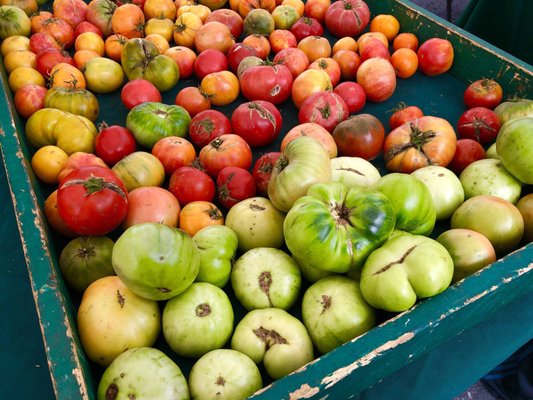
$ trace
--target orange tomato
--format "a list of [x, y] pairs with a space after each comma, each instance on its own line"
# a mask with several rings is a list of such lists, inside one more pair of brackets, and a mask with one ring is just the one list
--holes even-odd
[[145, 27], [145, 34], [148, 35], [156, 33], [162, 35], [169, 43], [173, 38], [174, 21], [170, 19], [166, 18], [151, 18], [146, 22]]
[[30, 17], [31, 31], [33, 33], [39, 32], [41, 29], [45, 21], [54, 17], [53, 13], [49, 11], [42, 10], [37, 13], [33, 15]]
[[417, 71], [418, 65], [418, 58], [417, 54], [414, 50], [407, 48], [400, 48], [392, 54], [390, 61], [395, 71], [397, 77], [402, 78], [408, 78], [412, 76]]
[[128, 38], [138, 38], [143, 37], [144, 31], [145, 17], [141, 8], [131, 3], [126, 3], [116, 8], [111, 18], [111, 26], [114, 33], [122, 35]]
[[153, 18], [167, 18], [173, 21], [176, 17], [176, 7], [173, 0], [145, 0], [143, 8], [144, 15], [146, 20]]
[[352, 37], [345, 37], [338, 39], [334, 44], [332, 48], [332, 54], [334, 54], [339, 51], [342, 50], [348, 50], [356, 52], [358, 49], [357, 45], [357, 41]]
[[354, 51], [350, 50], [340, 50], [331, 56], [339, 65], [341, 73], [341, 79], [347, 81], [349, 80], [354, 81], [356, 80], [356, 76], [357, 70], [361, 64], [361, 60], [359, 54]]
[[314, 93], [322, 91], [331, 91], [332, 89], [331, 81], [326, 71], [318, 69], [307, 69], [300, 74], [294, 79], [291, 91], [293, 103], [299, 109], [308, 96]]
[[371, 38], [376, 38], [378, 39], [388, 48], [389, 45], [388, 40], [385, 35], [381, 32], [365, 32], [357, 39], [358, 51], [360, 55], [362, 51], [366, 42], [367, 41]]
[[77, 68], [81, 70], [85, 67], [86, 63], [91, 59], [97, 57], [101, 57], [101, 55], [91, 50], [79, 50], [74, 53], [73, 58]]
[[215, 49], [219, 50], [223, 53], [226, 54], [235, 41], [228, 27], [223, 23], [216, 21], [212, 21], [203, 25], [197, 30], [194, 41], [197, 52], [199, 53], [207, 49]]
[[203, 24], [199, 16], [191, 12], [187, 12], [178, 16], [175, 23], [173, 36], [175, 44], [178, 46], [184, 46], [190, 48], [194, 48], [195, 44], [195, 39], [196, 33], [200, 28]]
[[324, 37], [320, 36], [309, 36], [304, 38], [299, 42], [297, 47], [303, 51], [307, 56], [310, 62], [311, 63], [316, 60], [320, 58], [326, 58], [331, 56], [331, 45], [328, 39]]
[[294, 8], [297, 12], [300, 17], [304, 16], [305, 8], [305, 3], [301, 0], [283, 0], [280, 5], [288, 5]]
[[57, 86], [61, 86], [69, 88], [72, 87], [84, 89], [86, 88], [86, 82], [85, 78], [83, 74], [79, 69], [72, 65], [67, 63], [58, 63], [50, 70], [49, 79], [49, 84], [50, 88]]
[[179, 216], [181, 209], [180, 205], [176, 197], [169, 190], [156, 186], [149, 186], [145, 187], [139, 187], [132, 190], [127, 194], [128, 202], [128, 209], [127, 214], [122, 223], [123, 230], [136, 224], [148, 222], [152, 222], [164, 224], [173, 227], [177, 227]]
[[110, 58], [117, 62], [121, 62], [121, 58], [122, 50], [125, 44], [128, 40], [128, 38], [122, 35], [118, 34], [112, 34], [106, 38], [104, 44], [105, 54]]
[[191, 12], [199, 16], [202, 21], [204, 24], [211, 13], [211, 10], [207, 6], [200, 4], [191, 4], [189, 5], [185, 5], [180, 7], [177, 11], [177, 16], [181, 15], [186, 12]]
[[393, 41], [393, 50], [396, 50], [400, 48], [410, 48], [416, 52], [418, 48], [418, 44], [419, 44], [417, 36], [415, 34], [407, 32], [398, 34]]
[[254, 9], [264, 9], [271, 13], [277, 5], [275, 0], [240, 0], [239, 3], [238, 11], [242, 18], [244, 19], [249, 12]]
[[52, 230], [57, 233], [68, 238], [73, 238], [79, 236], [78, 234], [69, 229], [59, 215], [57, 204], [57, 189], [49, 195], [45, 201], [44, 206], [44, 213], [47, 221]]
[[208, 74], [202, 80], [200, 86], [201, 90], [208, 96], [212, 105], [219, 106], [228, 105], [238, 98], [240, 87], [239, 82], [236, 75], [229, 71], [225, 70]]
[[305, 15], [316, 19], [322, 24], [324, 24], [325, 14], [328, 8], [331, 4], [331, 0], [307, 0], [305, 4]]
[[32, 170], [40, 181], [49, 184], [57, 184], [59, 174], [66, 164], [68, 157], [67, 153], [57, 146], [53, 145], [48, 145], [38, 149], [32, 157], [31, 162]]
[[74, 46], [76, 51], [81, 50], [90, 50], [95, 52], [102, 56], [105, 54], [105, 44], [104, 40], [101, 36], [94, 32], [84, 32], [79, 34], [75, 41]]
[[218, 207], [213, 203], [206, 201], [194, 201], [185, 205], [182, 209], [179, 215], [179, 220], [178, 227], [192, 236], [204, 227], [212, 225], [224, 225], [224, 216]]
[[269, 40], [265, 36], [257, 34], [252, 34], [244, 38], [242, 43], [248, 46], [253, 47], [256, 51], [256, 56], [262, 59], [266, 59], [270, 53], [271, 47]]
[[370, 32], [380, 32], [384, 34], [389, 42], [394, 40], [394, 39], [398, 34], [400, 29], [400, 25], [398, 19], [392, 15], [388, 14], [379, 14], [371, 20], [369, 28]]
[[328, 58], [320, 58], [314, 61], [309, 65], [308, 69], [318, 69], [323, 70], [328, 73], [331, 81], [332, 86], [335, 87], [339, 83], [341, 76], [341, 69], [339, 63], [335, 59], [327, 57]]
[[319, 141], [326, 150], [330, 158], [334, 158], [337, 157], [338, 151], [336, 143], [332, 136], [325, 128], [318, 124], [311, 122], [307, 122], [295, 126], [288, 131], [281, 142], [280, 149], [283, 152], [288, 143], [298, 137], [303, 136], [309, 136]]
[[164, 54], [170, 47], [169, 42], [161, 35], [157, 33], [153, 33], [145, 36], [145, 39], [154, 43], [158, 49], [160, 53], [160, 54]]

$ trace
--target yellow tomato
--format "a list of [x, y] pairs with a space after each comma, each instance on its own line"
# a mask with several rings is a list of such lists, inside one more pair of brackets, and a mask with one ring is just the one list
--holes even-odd
[[340, 50], [350, 50], [356, 52], [357, 52], [358, 49], [357, 42], [353, 37], [350, 37], [346, 36], [348, 37], [343, 37], [337, 40], [334, 44], [332, 48], [332, 54], [336, 53]]
[[162, 35], [169, 43], [173, 39], [174, 21], [168, 18], [151, 18], [146, 22], [145, 27], [145, 35], [148, 35], [156, 33]]
[[46, 86], [46, 82], [44, 78], [36, 69], [29, 67], [16, 67], [9, 75], [8, 82], [9, 86], [13, 93], [22, 87], [29, 84], [34, 84], [45, 87]]
[[4, 64], [7, 74], [11, 73], [15, 69], [19, 67], [25, 67], [36, 68], [36, 54], [28, 50], [24, 50], [22, 51], [13, 51], [7, 54], [4, 59]]
[[169, 48], [170, 46], [168, 41], [161, 35], [157, 33], [153, 33], [146, 36], [145, 35], [145, 39], [154, 43], [158, 49], [160, 53], [160, 54], [164, 54]]
[[76, 51], [83, 50], [89, 50], [93, 51], [97, 53], [101, 56], [103, 56], [105, 52], [105, 44], [104, 40], [101, 36], [94, 32], [83, 32], [76, 38], [74, 46]]
[[62, 169], [65, 167], [68, 157], [67, 153], [56, 145], [48, 145], [47, 146], [41, 147], [33, 156], [31, 160], [31, 165], [34, 172], [38, 179], [47, 184], [58, 184], [58, 176]]
[[30, 48], [29, 44], [30, 40], [28, 37], [20, 35], [16, 35], [5, 38], [1, 43], [0, 50], [1, 54], [4, 58], [9, 53], [13, 51], [18, 51], [29, 50]]

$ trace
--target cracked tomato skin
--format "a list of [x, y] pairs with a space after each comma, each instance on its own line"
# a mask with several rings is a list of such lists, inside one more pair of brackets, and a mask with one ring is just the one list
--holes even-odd
[[228, 209], [239, 202], [248, 198], [255, 196], [256, 192], [255, 180], [251, 173], [244, 168], [232, 166], [227, 166], [221, 170], [217, 177], [216, 186], [217, 186], [218, 198], [219, 204]]
[[457, 131], [460, 137], [463, 138], [473, 139], [482, 144], [487, 144], [492, 142], [496, 139], [501, 127], [498, 116], [495, 112], [488, 108], [484, 107], [474, 107], [464, 112], [460, 117], [457, 124]]
[[265, 146], [273, 142], [277, 138], [281, 131], [282, 125], [282, 117], [280, 112], [272, 102], [261, 100], [257, 100], [240, 104], [233, 112], [231, 118], [232, 132], [242, 137], [251, 147], [258, 147]]
[[319, 124], [331, 133], [337, 125], [348, 118], [349, 114], [349, 109], [342, 97], [338, 93], [326, 91], [321, 91], [310, 95], [303, 102], [298, 113], [298, 119], [300, 124], [311, 122]]
[[69, 229], [80, 235], [95, 236], [105, 235], [118, 227], [126, 216], [128, 208], [127, 191], [123, 183], [111, 169], [99, 166], [87, 166], [75, 169], [64, 178], [58, 190], [57, 199], [57, 204], [59, 215]]
[[288, 67], [282, 64], [277, 64], [271, 65], [265, 64], [253, 66], [245, 70], [241, 75], [239, 79], [241, 91], [245, 98], [249, 100], [263, 100], [268, 101], [274, 104], [279, 104], [288, 99], [291, 94], [293, 79], [292, 73]]
[[417, 169], [430, 165], [436, 165], [446, 167], [452, 160], [455, 152], [457, 139], [454, 129], [448, 121], [442, 118], [433, 116], [424, 116], [405, 123], [393, 130], [386, 136], [383, 149], [386, 169], [392, 172], [397, 172], [410, 173]]

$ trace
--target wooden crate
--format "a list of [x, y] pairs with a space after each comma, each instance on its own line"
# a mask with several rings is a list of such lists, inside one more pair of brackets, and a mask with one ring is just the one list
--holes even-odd
[[[453, 286], [438, 296], [419, 303], [409, 311], [396, 315], [365, 334], [317, 359], [290, 375], [269, 385], [252, 397], [259, 399], [295, 399], [346, 398], [353, 397], [449, 339], [472, 326], [521, 296], [533, 292], [533, 245], [527, 245]], [[48, 228], [43, 213], [43, 202], [51, 188], [40, 185], [31, 170], [30, 160], [34, 150], [25, 144], [24, 123], [15, 111], [5, 72], [2, 65], [0, 78], [4, 89], [0, 95], [1, 148], [36, 306], [39, 318], [54, 389], [58, 399], [93, 398], [100, 373], [85, 357], [76, 330], [75, 299], [71, 298], [59, 272], [58, 259], [61, 243]], [[402, 30], [416, 33], [421, 42], [433, 36], [450, 39], [455, 49], [454, 65], [448, 74], [431, 78], [418, 74], [406, 80], [399, 80], [396, 92], [387, 102], [367, 105], [363, 110], [378, 117], [386, 124], [388, 113], [399, 101], [419, 105], [426, 115], [442, 116], [454, 124], [464, 109], [461, 96], [467, 83], [482, 77], [496, 78], [503, 86], [505, 95], [515, 94], [533, 99], [533, 72], [532, 67], [407, 1], [387, 0], [367, 0], [372, 16], [382, 13], [393, 14], [399, 19]], [[116, 93], [98, 97], [101, 105], [100, 120], [123, 125], [126, 111]], [[285, 121], [295, 121], [295, 110], [291, 103], [280, 106]], [[164, 94], [164, 102], [172, 103], [177, 90], [190, 82], [180, 82], [179, 87]], [[228, 113], [236, 107], [235, 103], [222, 109]], [[378, 167], [385, 174], [381, 160], [377, 159]], [[286, 123], [282, 133], [287, 132], [290, 126]], [[441, 224], [435, 232], [447, 228]], [[281, 138], [271, 148], [278, 146]]]

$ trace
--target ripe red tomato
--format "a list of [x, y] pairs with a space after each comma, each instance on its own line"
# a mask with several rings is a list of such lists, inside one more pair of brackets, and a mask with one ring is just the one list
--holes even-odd
[[201, 51], [198, 55], [194, 63], [194, 70], [195, 74], [200, 81], [209, 73], [222, 71], [228, 69], [229, 64], [226, 55], [221, 51], [217, 49], [212, 48], [208, 48], [208, 49]]
[[293, 78], [290, 69], [283, 64], [249, 66], [241, 75], [239, 80], [242, 93], [247, 100], [263, 100], [268, 101], [274, 104], [279, 104], [288, 99], [291, 93]]
[[35, 112], [40, 109], [44, 108], [44, 99], [48, 91], [48, 89], [42, 86], [35, 84], [29, 84], [20, 88], [15, 92], [14, 99], [14, 104], [16, 109], [23, 118], [28, 118]]
[[80, 235], [104, 235], [112, 231], [119, 226], [126, 216], [128, 207], [127, 190], [123, 183], [111, 169], [98, 166], [88, 166], [75, 169], [66, 176], [59, 187], [57, 197], [57, 207], [60, 216], [69, 229]]
[[464, 102], [467, 108], [484, 107], [492, 110], [503, 101], [503, 90], [500, 84], [496, 80], [485, 78], [484, 79], [480, 79], [473, 82], [465, 89], [464, 96]]
[[371, 160], [377, 157], [381, 153], [385, 135], [383, 126], [379, 119], [370, 114], [359, 114], [350, 117], [336, 126], [332, 134], [336, 144], [340, 156], [360, 157], [367, 160]]
[[330, 132], [341, 122], [345, 120], [349, 115], [348, 107], [341, 96], [334, 92], [322, 91], [311, 94], [303, 101], [298, 114], [298, 119], [300, 124], [308, 122], [316, 123], [320, 125]]
[[474, 107], [464, 112], [460, 117], [458, 121], [457, 128], [458, 133], [461, 138], [467, 138], [475, 140], [482, 144], [486, 144], [495, 140], [500, 130], [500, 123], [497, 115], [494, 111], [484, 107]]
[[335, 1], [329, 6], [325, 14], [325, 24], [328, 29], [334, 36], [339, 38], [348, 36], [357, 37], [365, 30], [370, 21], [370, 11], [368, 5], [362, 0], [344, 0], [342, 1]]
[[451, 42], [446, 39], [438, 38], [431, 38], [420, 45], [417, 52], [418, 58], [418, 69], [426, 75], [431, 76], [439, 75], [448, 71], [452, 67], [454, 56], [454, 50]]
[[194, 201], [206, 201], [211, 202], [214, 198], [216, 191], [215, 183], [211, 177], [204, 171], [194, 166], [182, 166], [173, 172], [169, 180], [169, 190], [178, 200], [181, 206], [182, 207]]
[[257, 52], [255, 48], [251, 46], [245, 44], [241, 42], [237, 42], [228, 51], [226, 55], [229, 65], [230, 69], [235, 73], [237, 73], [238, 67], [240, 63], [245, 57], [252, 56], [257, 56]]
[[349, 81], [339, 83], [334, 89], [334, 92], [341, 96], [345, 102], [348, 108], [350, 114], [354, 114], [358, 112], [363, 108], [366, 103], [366, 94], [364, 90], [361, 85], [355, 82]]
[[282, 118], [281, 114], [274, 104], [271, 102], [260, 100], [240, 104], [233, 112], [231, 118], [231, 123], [233, 132], [243, 138], [252, 147], [259, 147], [267, 145], [273, 142], [278, 136], [281, 130], [282, 124]]
[[186, 109], [190, 116], [193, 117], [200, 112], [207, 110], [211, 108], [211, 103], [207, 94], [202, 91], [199, 87], [193, 86], [188, 86], [181, 89], [176, 95], [174, 103]]
[[227, 166], [221, 170], [217, 177], [217, 196], [219, 204], [224, 208], [228, 209], [239, 202], [248, 198], [255, 196], [256, 192], [255, 180], [250, 172], [246, 169], [234, 166]]
[[136, 151], [136, 141], [132, 133], [125, 127], [117, 125], [108, 126], [104, 123], [102, 123], [99, 128], [99, 132], [96, 136], [95, 141], [95, 149], [96, 155], [102, 159], [108, 166], [112, 166], [119, 161], [128, 155]]
[[208, 174], [215, 178], [221, 170], [227, 166], [238, 166], [247, 169], [251, 166], [252, 160], [252, 152], [250, 147], [244, 139], [238, 135], [234, 134], [227, 134], [217, 137], [201, 149], [199, 155], [199, 159]]
[[406, 122], [413, 120], [413, 119], [422, 117], [424, 115], [422, 110], [417, 106], [413, 105], [409, 106], [402, 102], [398, 106], [398, 107], [392, 110], [393, 112], [389, 119], [389, 124], [390, 130], [392, 130]]
[[42, 52], [36, 57], [36, 64], [35, 68], [45, 77], [49, 74], [53, 66], [60, 63], [67, 63], [71, 65], [75, 66], [74, 59], [70, 56], [68, 52], [60, 50], [53, 49], [49, 49]]
[[123, 87], [121, 93], [121, 102], [129, 109], [131, 109], [137, 105], [146, 102], [162, 102], [161, 94], [154, 84], [147, 80], [143, 79], [135, 79], [126, 83]]
[[457, 140], [456, 149], [454, 156], [451, 162], [449, 163], [448, 168], [458, 175], [470, 164], [475, 161], [486, 158], [486, 153], [484, 149], [479, 142], [472, 139], [461, 139]]
[[210, 110], [201, 111], [192, 118], [189, 127], [189, 138], [192, 143], [200, 149], [209, 143], [215, 138], [225, 134], [229, 134], [233, 133], [230, 119], [220, 111], [209, 109]]
[[300, 18], [291, 26], [290, 31], [295, 37], [298, 43], [304, 38], [310, 36], [322, 36], [324, 32], [324, 29], [321, 23], [317, 19], [307, 16], [305, 16]]
[[277, 151], [275, 152], [270, 152], [262, 154], [255, 162], [252, 171], [252, 176], [254, 177], [256, 188], [257, 193], [263, 196], [267, 196], [268, 189], [268, 185], [270, 180], [275, 163], [280, 156], [282, 152]]
[[192, 143], [184, 138], [176, 136], [169, 136], [159, 139], [154, 145], [151, 151], [153, 155], [157, 157], [164, 167], [166, 176], [170, 176], [174, 171], [183, 166], [191, 164], [196, 158], [196, 151]]

